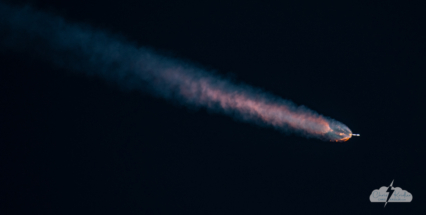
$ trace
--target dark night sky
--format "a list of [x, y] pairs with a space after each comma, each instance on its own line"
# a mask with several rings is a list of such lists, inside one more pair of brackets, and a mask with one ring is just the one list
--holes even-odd
[[[255, 1], [152, 1], [138, 0], [104, 1], [82, 0], [62, 1], [20, 0], [13, 4], [30, 3], [37, 8], [65, 17], [68, 21], [84, 23], [119, 34], [140, 45], [154, 48], [168, 55], [189, 60], [239, 81], [255, 86], [343, 122], [361, 136], [344, 143], [331, 143], [280, 133], [273, 129], [244, 123], [223, 115], [213, 114], [203, 109], [191, 110], [140, 92], [127, 92], [98, 78], [74, 74], [20, 53], [0, 51], [0, 181], [0, 214], [279, 214], [310, 213], [324, 210], [344, 214], [375, 213], [384, 210], [411, 213], [425, 211], [421, 204], [425, 198], [424, 167], [424, 91], [426, 53], [424, 25], [422, 21], [425, 5], [411, 5], [392, 2], [362, 4], [354, 3], [324, 4], [317, 1], [292, 3], [263, 3]], [[408, 204], [373, 204], [368, 200], [372, 191], [388, 184], [395, 179], [394, 185], [413, 193], [414, 201]]]

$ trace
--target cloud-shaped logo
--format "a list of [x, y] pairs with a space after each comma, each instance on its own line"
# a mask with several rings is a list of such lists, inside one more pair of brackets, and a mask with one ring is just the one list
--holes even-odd
[[370, 196], [370, 201], [373, 203], [378, 203], [382, 202], [385, 203], [385, 207], [388, 202], [391, 203], [399, 202], [400, 203], [407, 203], [412, 201], [413, 197], [413, 195], [409, 192], [400, 188], [401, 187], [393, 187], [393, 180], [389, 187], [383, 186], [379, 189], [373, 190]]

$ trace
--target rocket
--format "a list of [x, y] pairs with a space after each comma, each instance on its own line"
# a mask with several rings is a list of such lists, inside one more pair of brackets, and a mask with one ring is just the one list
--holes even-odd
[[352, 136], [360, 136], [360, 134], [352, 134]]

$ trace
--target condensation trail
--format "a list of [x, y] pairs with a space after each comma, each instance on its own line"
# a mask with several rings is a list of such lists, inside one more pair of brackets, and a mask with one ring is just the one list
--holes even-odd
[[318, 114], [311, 110], [249, 86], [242, 84], [236, 84], [227, 79], [220, 76], [179, 60], [161, 56], [150, 50], [143, 48], [139, 48], [133, 44], [112, 34], [91, 28], [90, 26], [68, 23], [60, 17], [41, 12], [29, 7], [17, 7], [6, 5], [0, 2], [0, 43], [4, 50], [26, 53], [41, 60], [49, 62], [56, 66], [77, 72], [100, 76], [109, 82], [114, 82], [127, 89], [135, 89], [149, 92], [156, 96], [176, 101], [188, 106], [202, 107], [229, 115], [248, 122], [269, 126], [284, 132], [293, 132], [306, 137], [315, 137], [323, 140], [339, 142], [348, 140], [352, 134], [349, 128], [342, 123]]

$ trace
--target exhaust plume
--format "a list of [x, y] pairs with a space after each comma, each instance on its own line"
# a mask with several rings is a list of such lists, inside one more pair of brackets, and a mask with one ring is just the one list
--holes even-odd
[[114, 35], [90, 27], [90, 26], [66, 22], [63, 18], [36, 10], [30, 7], [20, 7], [10, 6], [0, 2], [0, 43], [3, 49], [24, 53], [70, 71], [99, 76], [109, 82], [113, 82], [127, 89], [144, 91], [165, 99], [175, 101], [190, 107], [201, 107], [228, 115], [244, 121], [271, 127], [287, 133], [292, 132], [305, 137], [313, 137], [328, 141], [340, 142], [348, 140], [352, 135], [351, 130], [342, 123], [321, 115], [303, 106], [298, 106], [291, 102], [249, 86], [242, 84], [236, 84], [225, 78], [179, 60], [161, 56], [148, 49], [139, 47]]

